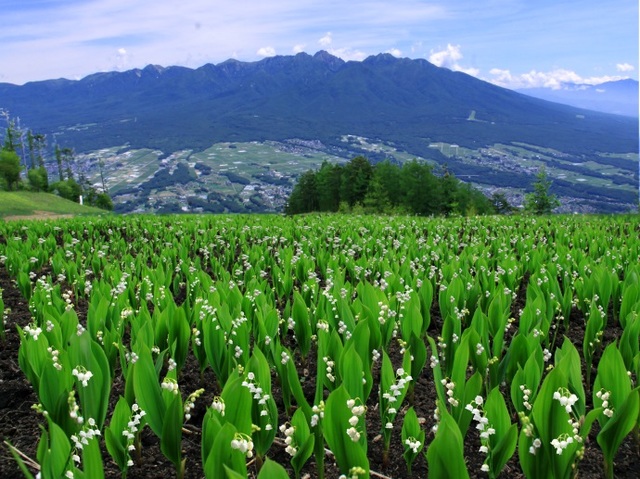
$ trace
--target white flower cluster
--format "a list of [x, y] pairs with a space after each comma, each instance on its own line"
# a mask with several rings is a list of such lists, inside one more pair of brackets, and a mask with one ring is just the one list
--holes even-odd
[[553, 395], [553, 399], [558, 400], [565, 409], [567, 413], [571, 413], [573, 405], [578, 401], [578, 397], [574, 394], [569, 391], [565, 388], [559, 388]]
[[231, 448], [238, 450], [242, 453], [248, 458], [253, 457], [253, 449], [254, 445], [250, 437], [246, 435], [240, 433], [236, 433], [233, 440], [231, 442]]
[[129, 354], [128, 350], [126, 353], [125, 351], [125, 359], [131, 364], [135, 364], [139, 358], [139, 356], [134, 352], [130, 352]]
[[395, 311], [390, 309], [389, 305], [384, 303], [385, 302], [378, 302], [378, 305], [380, 309], [379, 312], [378, 316], [378, 320], [381, 325], [384, 325], [387, 321], [388, 318], [396, 316], [396, 312]]
[[455, 383], [453, 381], [449, 381], [445, 378], [441, 380], [441, 384], [445, 386], [447, 396], [448, 396], [447, 402], [454, 407], [457, 407], [459, 404], [459, 402], [454, 396]]
[[295, 428], [292, 426], [288, 426], [288, 428], [286, 424], [282, 424], [279, 429], [281, 433], [285, 435], [285, 442], [286, 446], [285, 451], [291, 456], [295, 456], [298, 450], [294, 441]]
[[537, 449], [539, 449], [541, 447], [542, 443], [540, 439], [539, 438], [535, 438], [532, 443], [532, 446], [530, 446], [529, 451], [530, 454], [535, 455], [536, 455]]
[[561, 455], [566, 447], [574, 442], [574, 437], [567, 434], [563, 434], [556, 438], [551, 441], [551, 445], [555, 448], [558, 455]]
[[79, 465], [81, 461], [79, 451], [83, 449], [84, 446], [89, 444], [89, 440], [101, 435], [101, 433], [98, 427], [96, 427], [96, 423], [93, 418], [89, 418], [85, 427], [76, 434], [71, 435], [71, 439], [74, 445], [75, 450], [72, 455], [72, 458], [76, 465]]
[[39, 326], [26, 325], [24, 329], [24, 331], [30, 335], [33, 339], [35, 341], [37, 341], [40, 334], [42, 334], [42, 330]]
[[[495, 429], [489, 424], [489, 420], [484, 414], [482, 407], [483, 403], [483, 397], [478, 395], [474, 399], [473, 401], [465, 406], [465, 409], [471, 412], [473, 416], [473, 420], [477, 423], [476, 427], [480, 432], [481, 445], [479, 451], [484, 454], [489, 454], [490, 448], [489, 438], [496, 433]], [[489, 465], [485, 462], [480, 469], [485, 472], [489, 472]]]
[[[246, 380], [242, 382], [242, 386], [247, 387], [252, 395], [254, 400], [257, 400], [259, 405], [261, 409], [260, 416], [268, 416], [269, 412], [268, 411], [267, 401], [272, 397], [268, 394], [263, 392], [263, 389], [256, 383], [255, 378], [255, 374], [252, 372], [248, 372]], [[268, 430], [272, 430], [272, 425], [268, 424], [264, 427]]]
[[69, 414], [71, 418], [79, 424], [83, 424], [84, 419], [79, 413], [80, 409], [76, 401], [75, 395], [74, 391], [70, 391], [68, 396]]
[[[397, 413], [397, 410], [394, 404], [399, 396], [401, 396], [408, 386], [408, 383], [412, 381], [412, 378], [408, 372], [405, 372], [403, 368], [399, 368], [396, 372], [396, 382], [390, 386], [387, 392], [383, 393], [382, 397], [388, 401], [388, 407], [387, 414], [393, 415]], [[389, 428], [388, 425], [384, 427]]]
[[531, 390], [527, 388], [526, 389], [526, 385], [520, 385], [520, 390], [522, 391], [523, 395], [523, 403], [524, 407], [528, 410], [532, 410], [532, 406], [529, 401], [531, 394]]
[[601, 405], [604, 409], [603, 414], [609, 418], [613, 417], [614, 409], [609, 405], [610, 392], [603, 389], [596, 392], [596, 397], [602, 401], [602, 405]]
[[172, 393], [177, 395], [179, 392], [179, 388], [178, 384], [176, 380], [171, 378], [165, 377], [161, 385], [162, 389], [166, 390]]
[[[131, 409], [133, 414], [127, 424], [127, 428], [122, 431], [122, 435], [127, 438], [127, 451], [131, 451], [135, 450], [134, 439], [135, 441], [135, 436], [138, 431], [142, 418], [146, 415], [146, 412], [139, 407], [137, 403], [134, 403]], [[133, 460], [129, 458], [127, 465], [128, 467], [133, 466]]]
[[78, 365], [77, 367], [72, 370], [72, 375], [76, 377], [78, 381], [81, 382], [83, 387], [88, 387], [88, 381], [93, 377], [93, 373], [87, 370], [82, 366]]
[[282, 351], [281, 354], [281, 364], [286, 365], [290, 359], [290, 357], [287, 353], [286, 351]]
[[350, 427], [346, 430], [347, 435], [348, 435], [354, 443], [360, 440], [361, 434], [356, 427], [360, 421], [360, 417], [363, 416], [366, 410], [365, 406], [361, 404], [356, 406], [356, 401], [353, 399], [349, 399], [347, 402], [347, 406], [350, 410], [352, 415], [349, 420]]
[[372, 352], [372, 362], [374, 363], [378, 362], [381, 356], [379, 351], [377, 349], [373, 349]]
[[335, 364], [333, 360], [326, 356], [323, 356], [323, 361], [326, 365], [326, 370], [325, 368], [327, 380], [328, 379], [331, 383], [335, 382], [335, 376], [331, 373], [333, 373], [333, 368]]
[[194, 342], [195, 345], [199, 347], [202, 345], [200, 334], [201, 334], [199, 329], [195, 327], [193, 328], [192, 329], [192, 335]]
[[324, 409], [325, 405], [324, 401], [320, 401], [319, 405], [314, 405], [312, 408], [313, 415], [312, 415], [310, 423], [311, 427], [313, 427], [317, 426], [320, 420], [324, 419]]
[[54, 368], [58, 370], [59, 371], [63, 368], [59, 361], [59, 351], [51, 347], [48, 347], [48, 351], [51, 355]]
[[177, 365], [176, 361], [172, 358], [169, 358], [168, 361], [168, 371], [172, 371], [172, 370], [176, 369]]
[[184, 413], [185, 421], [190, 420], [191, 416], [191, 411], [195, 405], [195, 401], [204, 393], [204, 388], [202, 388], [197, 390], [190, 394], [185, 402], [184, 407]]
[[221, 416], [225, 416], [225, 404], [224, 400], [220, 397], [216, 395], [213, 400], [211, 407], [215, 410], [219, 412]]
[[420, 441], [413, 437], [410, 437], [405, 440], [405, 444], [409, 447], [408, 448], [412, 450], [413, 454], [417, 454], [421, 446], [422, 445]]
[[437, 367], [440, 361], [439, 360], [435, 355], [431, 355], [430, 358], [430, 366], [432, 369], [436, 369], [434, 368]]
[[327, 332], [328, 334], [329, 330], [329, 324], [327, 321], [323, 320], [318, 320], [318, 321], [316, 325], [317, 330], [321, 330]]

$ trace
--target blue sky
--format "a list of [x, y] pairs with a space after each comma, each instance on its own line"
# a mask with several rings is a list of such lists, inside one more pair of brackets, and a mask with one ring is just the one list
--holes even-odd
[[290, 55], [302, 51], [312, 54], [322, 49], [346, 60], [358, 60], [383, 52], [410, 58], [424, 58], [438, 65], [461, 71], [509, 88], [544, 87], [557, 88], [565, 81], [594, 84], [622, 78], [638, 78], [638, 0], [394, 0], [311, 1], [303, 0], [0, 0], [0, 82], [17, 83], [57, 78], [78, 79], [95, 72], [142, 68], [148, 64], [177, 65], [196, 68], [206, 63], [219, 63], [229, 58], [252, 62], [271, 55]]

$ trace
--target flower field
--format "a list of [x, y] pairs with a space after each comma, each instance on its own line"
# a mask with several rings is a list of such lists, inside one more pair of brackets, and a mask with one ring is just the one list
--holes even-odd
[[320, 215], [288, 218], [273, 216], [141, 216], [0, 223], [0, 311], [4, 311], [0, 340], [0, 387], [1, 477], [80, 478], [319, 478], [420, 477], [441, 478], [585, 478], [640, 477], [640, 227], [639, 216], [593, 217], [589, 216], [442, 218]]

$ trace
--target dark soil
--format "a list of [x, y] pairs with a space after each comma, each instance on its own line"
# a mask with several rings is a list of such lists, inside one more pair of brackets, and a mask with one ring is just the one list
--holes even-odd
[[[18, 362], [19, 337], [15, 326], [23, 327], [31, 321], [28, 305], [4, 269], [0, 269], [0, 280], [5, 306], [11, 310], [5, 325], [6, 338], [0, 344], [0, 435], [3, 441], [8, 441], [29, 458], [34, 458], [43, 418], [31, 408], [38, 400], [19, 367]], [[195, 358], [190, 356], [184, 369], [184, 376], [180, 382], [186, 392], [205, 387], [205, 393], [197, 402], [183, 436], [183, 449], [186, 460], [186, 479], [203, 478], [200, 445], [200, 426], [207, 406], [219, 390], [212, 373], [207, 370], [201, 379]], [[381, 427], [379, 412], [376, 408], [379, 371], [374, 371], [375, 385], [368, 404], [367, 423], [370, 465], [373, 477], [409, 478], [402, 454], [403, 450], [400, 437], [400, 426], [404, 410], [399, 413], [396, 421], [387, 464], [383, 463], [383, 442], [379, 433]], [[172, 464], [161, 454], [157, 437], [147, 427], [142, 434], [142, 457], [129, 471], [129, 477], [144, 479], [173, 477], [175, 473]], [[427, 431], [427, 444], [434, 438], [430, 428], [434, 425], [433, 413], [436, 397], [431, 373], [427, 365], [422, 375], [416, 380], [413, 405], [419, 418], [424, 418], [423, 430]], [[615, 475], [619, 478], [636, 479], [640, 477], [640, 452], [630, 436], [626, 438], [615, 459]], [[602, 455], [595, 440], [598, 430], [596, 422], [587, 442], [584, 458], [579, 464], [578, 478], [591, 479], [602, 478]], [[465, 455], [471, 478], [488, 477], [479, 470], [484, 458], [478, 451], [480, 444], [476, 430], [472, 426], [465, 440]], [[8, 479], [23, 477], [8, 448], [3, 444], [0, 448], [0, 478]], [[561, 331], [580, 349], [584, 332], [584, 320], [579, 311], [573, 310], [568, 331]], [[294, 477], [282, 440], [277, 438], [269, 453], [269, 457], [287, 467], [291, 477]], [[516, 453], [505, 467], [501, 478], [523, 478]], [[428, 477], [427, 459], [421, 453], [413, 465], [413, 477]], [[120, 472], [104, 450], [103, 457], [106, 478], [121, 478]], [[301, 378], [308, 377], [308, 371], [316, 371], [315, 358], [303, 366], [300, 358], [296, 358]], [[328, 454], [325, 460], [326, 478], [337, 478], [340, 473]], [[609, 326], [603, 341], [605, 345], [619, 337], [621, 330], [614, 325]], [[313, 479], [318, 476], [313, 458], [303, 468], [302, 476]], [[112, 408], [123, 389], [122, 381], [117, 374], [112, 393]], [[394, 342], [389, 353], [393, 363], [401, 364], [400, 353]], [[273, 392], [280, 411], [284, 410], [275, 380]], [[314, 381], [309, 377], [307, 395], [313, 397]], [[256, 463], [250, 463], [249, 472], [253, 478], [257, 473]], [[78, 305], [78, 314], [81, 319], [86, 312], [86, 305]], [[435, 315], [432, 320], [436, 328], [442, 320]], [[519, 294], [516, 302], [524, 302], [524, 294]], [[407, 400], [403, 407], [410, 407]], [[523, 304], [515, 304], [515, 310]]]

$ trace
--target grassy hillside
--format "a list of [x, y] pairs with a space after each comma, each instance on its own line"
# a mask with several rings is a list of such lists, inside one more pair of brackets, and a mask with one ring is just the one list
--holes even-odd
[[53, 215], [89, 215], [102, 214], [106, 213], [105, 211], [94, 207], [83, 206], [55, 195], [47, 193], [37, 193], [21, 191], [22, 192], [0, 192], [0, 218], [8, 218], [14, 216], [32, 216], [36, 217], [41, 216], [45, 217]]

